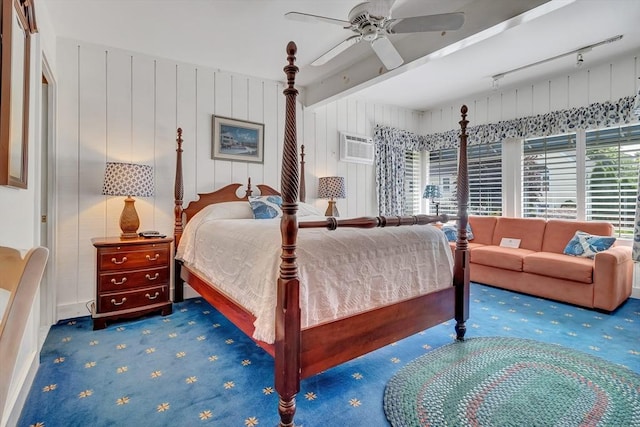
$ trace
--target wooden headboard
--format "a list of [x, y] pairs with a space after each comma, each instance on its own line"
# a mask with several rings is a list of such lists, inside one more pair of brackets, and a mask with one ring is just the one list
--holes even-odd
[[[251, 178], [249, 177], [246, 185], [238, 183], [230, 184], [215, 191], [207, 193], [198, 193], [198, 199], [189, 203], [186, 208], [183, 208], [183, 198], [184, 192], [182, 168], [182, 128], [177, 128], [176, 168], [175, 185], [174, 189], [175, 201], [174, 213], [175, 217], [174, 228], [174, 245], [178, 245], [182, 234], [184, 225], [196, 214], [206, 206], [217, 203], [241, 201], [248, 201], [248, 197], [253, 195], [254, 190], [252, 189]], [[301, 146], [300, 163], [301, 177], [299, 187], [299, 201], [304, 203], [306, 196], [304, 174], [304, 145]], [[280, 192], [265, 184], [256, 185], [259, 195], [280, 195]], [[238, 196], [238, 193], [242, 191], [241, 188], [244, 188], [244, 196]]]

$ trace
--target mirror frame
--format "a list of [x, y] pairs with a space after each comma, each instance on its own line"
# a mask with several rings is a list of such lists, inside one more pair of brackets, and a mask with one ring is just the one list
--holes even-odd
[[0, 94], [0, 184], [20, 188], [27, 188], [29, 119], [30, 79], [31, 34], [37, 31], [34, 11], [33, 0], [2, 0], [1, 23], [2, 34], [0, 75], [1, 79]]

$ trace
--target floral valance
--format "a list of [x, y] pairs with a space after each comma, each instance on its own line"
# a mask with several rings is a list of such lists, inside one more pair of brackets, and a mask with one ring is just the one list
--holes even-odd
[[[495, 142], [511, 137], [520, 138], [528, 138], [564, 134], [580, 129], [586, 130], [610, 127], [621, 124], [626, 124], [638, 119], [632, 112], [636, 96], [628, 96], [613, 102], [594, 103], [584, 107], [579, 107], [489, 124], [468, 127], [468, 143], [472, 145]], [[456, 148], [459, 144], [459, 129], [422, 136], [410, 132], [388, 127], [376, 126], [374, 140], [378, 143], [382, 142], [395, 145], [402, 144], [406, 150], [421, 151], [432, 151], [445, 148]]]

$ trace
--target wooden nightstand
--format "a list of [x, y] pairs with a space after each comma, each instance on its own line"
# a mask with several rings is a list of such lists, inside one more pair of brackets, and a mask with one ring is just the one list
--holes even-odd
[[118, 237], [92, 238], [92, 243], [97, 249], [97, 280], [96, 301], [92, 305], [93, 330], [105, 328], [108, 320], [136, 317], [159, 310], [163, 316], [172, 313], [172, 303], [170, 299], [170, 284], [171, 238], [142, 238], [122, 240]]

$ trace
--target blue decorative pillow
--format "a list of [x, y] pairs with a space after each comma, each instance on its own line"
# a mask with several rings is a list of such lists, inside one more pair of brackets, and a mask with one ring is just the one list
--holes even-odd
[[602, 236], [592, 235], [581, 231], [577, 231], [574, 236], [569, 242], [565, 248], [563, 253], [568, 255], [580, 257], [594, 258], [597, 253], [608, 249], [612, 246], [616, 239], [615, 237], [607, 236]]
[[255, 219], [269, 219], [282, 216], [282, 211], [281, 207], [282, 203], [282, 198], [278, 195], [271, 195], [269, 196], [250, 196], [249, 200]]
[[[442, 230], [445, 234], [446, 237], [449, 242], [455, 242], [457, 239], [457, 226], [451, 225], [443, 225]], [[469, 223], [467, 223], [467, 240], [473, 240], [474, 237], [472, 231], [471, 227]]]

